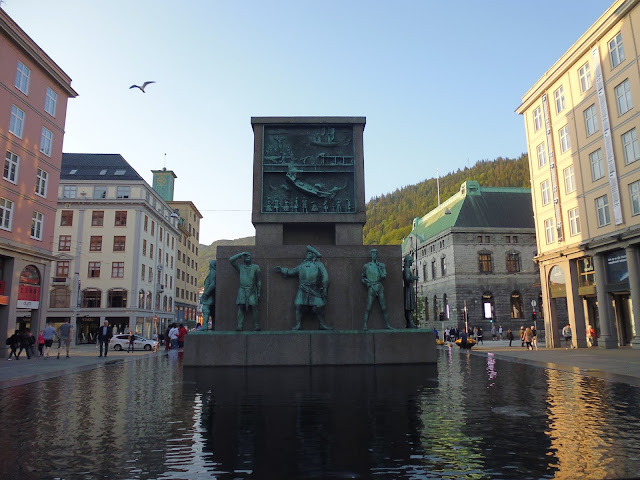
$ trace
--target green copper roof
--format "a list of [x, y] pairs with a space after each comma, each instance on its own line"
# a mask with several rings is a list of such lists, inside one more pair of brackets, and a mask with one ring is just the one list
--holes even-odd
[[[467, 228], [492, 229], [497, 228], [514, 229], [526, 228], [535, 229], [530, 189], [505, 187], [482, 187], [475, 181], [467, 181], [462, 184], [459, 192], [421, 218], [415, 218], [411, 235], [415, 236], [422, 242], [435, 236], [451, 228]], [[403, 241], [403, 248], [408, 240], [408, 238]]]

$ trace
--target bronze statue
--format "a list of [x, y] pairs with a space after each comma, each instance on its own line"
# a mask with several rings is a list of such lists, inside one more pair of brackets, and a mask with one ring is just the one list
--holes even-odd
[[367, 303], [364, 318], [364, 324], [363, 329], [367, 331], [368, 325], [368, 321], [371, 310], [376, 297], [378, 298], [385, 323], [385, 328], [392, 329], [389, 323], [389, 320], [382, 282], [387, 276], [385, 264], [377, 261], [377, 249], [370, 250], [371, 258], [371, 262], [365, 264], [362, 269], [362, 281], [367, 287]]
[[406, 328], [417, 328], [412, 318], [413, 311], [416, 310], [416, 301], [415, 292], [413, 286], [414, 281], [418, 280], [418, 276], [412, 274], [411, 267], [413, 263], [413, 257], [408, 253], [404, 258], [403, 278], [404, 282], [404, 304], [405, 312]]
[[[240, 278], [240, 284], [236, 301], [237, 307], [237, 331], [242, 331], [245, 313], [247, 310], [251, 309], [255, 332], [260, 330], [258, 314], [258, 307], [261, 291], [261, 272], [259, 266], [252, 263], [252, 258], [250, 252], [242, 252], [233, 256], [229, 259], [233, 267], [238, 271]], [[240, 257], [244, 257], [244, 263], [239, 265], [237, 261]]]
[[215, 331], [215, 299], [216, 277], [216, 266], [217, 262], [214, 260], [209, 261], [209, 272], [204, 283], [204, 290], [201, 296], [200, 302], [202, 305], [204, 328], [208, 330], [209, 318], [211, 318], [211, 329]]
[[285, 277], [299, 276], [299, 288], [294, 302], [296, 310], [296, 324], [292, 330], [299, 330], [301, 327], [302, 311], [303, 307], [310, 307], [317, 317], [319, 324], [319, 329], [324, 330], [332, 329], [324, 323], [324, 309], [327, 299], [327, 292], [329, 283], [329, 279], [327, 271], [324, 265], [316, 259], [321, 258], [321, 254], [313, 247], [307, 245], [307, 251], [305, 259], [301, 264], [292, 269], [276, 266], [275, 271], [280, 273]]

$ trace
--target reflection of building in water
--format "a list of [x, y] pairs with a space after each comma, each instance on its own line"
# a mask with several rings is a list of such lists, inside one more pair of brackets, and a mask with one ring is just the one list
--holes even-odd
[[[517, 112], [524, 116], [527, 136], [538, 248], [536, 260], [539, 264], [543, 298], [547, 346], [560, 347], [560, 330], [568, 321], [574, 333], [572, 340], [577, 347], [586, 347], [586, 325], [593, 324], [599, 337], [598, 346], [608, 349], [630, 344], [639, 348], [640, 324], [640, 227], [640, 171], [636, 166], [640, 156], [637, 137], [640, 119], [632, 110], [632, 99], [640, 98], [640, 73], [634, 68], [636, 43], [632, 25], [640, 14], [639, 2], [616, 0], [603, 14], [524, 95]], [[556, 270], [563, 270], [566, 280], [564, 284], [552, 283], [551, 275]]]

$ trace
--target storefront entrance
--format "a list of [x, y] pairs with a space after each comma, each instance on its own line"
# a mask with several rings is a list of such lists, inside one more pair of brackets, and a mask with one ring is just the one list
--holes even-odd
[[630, 345], [633, 336], [632, 317], [632, 305], [629, 292], [619, 293], [613, 295], [613, 304], [616, 321], [616, 327], [618, 338], [618, 342], [620, 346]]

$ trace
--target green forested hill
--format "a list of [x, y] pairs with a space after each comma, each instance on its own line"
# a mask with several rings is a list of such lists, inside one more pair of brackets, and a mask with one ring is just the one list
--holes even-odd
[[[437, 206], [437, 180], [433, 178], [419, 183], [401, 188], [392, 193], [372, 198], [367, 204], [367, 222], [364, 228], [364, 244], [400, 244], [411, 230], [413, 219], [424, 215]], [[498, 158], [492, 161], [478, 161], [473, 167], [447, 174], [440, 178], [440, 196], [442, 202], [458, 192], [461, 184], [467, 180], [476, 180], [484, 187], [530, 187], [528, 160], [528, 154], [523, 154], [518, 159]], [[198, 285], [202, 286], [208, 272], [209, 260], [216, 259], [217, 247], [223, 245], [249, 246], [255, 244], [255, 236], [232, 240], [219, 240], [208, 246], [202, 245], [199, 250]]]
[[[413, 219], [424, 215], [437, 206], [438, 202], [436, 177], [419, 183], [401, 188], [392, 193], [372, 198], [367, 204], [367, 222], [364, 228], [364, 244], [399, 244], [411, 231]], [[492, 161], [478, 161], [473, 167], [447, 174], [440, 178], [440, 193], [441, 203], [459, 191], [460, 185], [466, 180], [477, 180], [482, 187], [521, 187], [530, 188], [528, 154], [522, 154], [518, 159], [498, 158]]]

